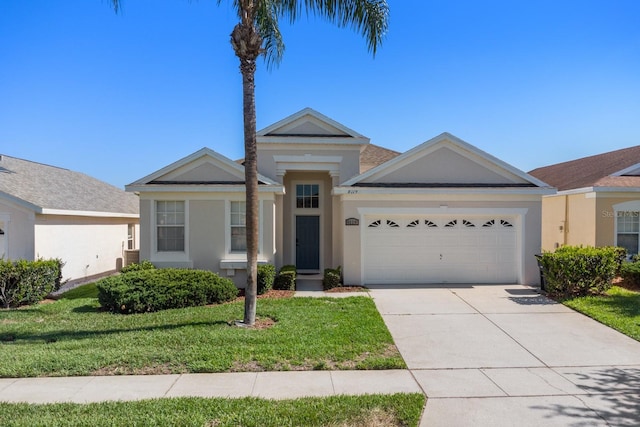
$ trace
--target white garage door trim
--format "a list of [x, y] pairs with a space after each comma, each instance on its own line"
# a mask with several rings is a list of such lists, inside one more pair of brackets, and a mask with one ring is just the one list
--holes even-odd
[[[360, 245], [361, 251], [360, 255], [361, 273], [363, 284], [367, 284], [367, 276], [365, 254], [367, 246], [367, 235], [369, 223], [373, 220], [386, 217], [395, 218], [403, 218], [408, 226], [411, 217], [413, 221], [417, 218], [425, 219], [428, 215], [442, 222], [445, 218], [458, 219], [461, 224], [463, 216], [476, 220], [487, 220], [505, 218], [510, 222], [516, 235], [515, 260], [515, 280], [519, 283], [523, 283], [524, 250], [525, 245], [524, 238], [524, 219], [528, 209], [524, 208], [449, 208], [445, 206], [439, 208], [359, 208], [358, 212], [360, 216]], [[417, 283], [421, 281], [408, 278], [404, 283]], [[382, 283], [386, 280], [372, 280], [369, 276], [369, 283]], [[425, 282], [434, 282], [434, 280], [425, 280]], [[447, 282], [453, 283], [453, 281], [441, 280]]]

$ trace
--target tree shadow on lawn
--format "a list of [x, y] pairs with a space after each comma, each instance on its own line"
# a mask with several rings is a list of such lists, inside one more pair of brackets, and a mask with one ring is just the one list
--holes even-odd
[[51, 343], [59, 341], [63, 341], [78, 340], [122, 333], [165, 330], [165, 331], [174, 330], [186, 327], [201, 326], [209, 326], [222, 325], [231, 326], [229, 322], [220, 321], [200, 322], [190, 322], [177, 324], [154, 326], [145, 326], [141, 327], [101, 330], [62, 330], [39, 333], [32, 333], [10, 332], [0, 336], [0, 341], [6, 342], [12, 342], [19, 345], [19, 341], [28, 342], [40, 342]]
[[640, 419], [640, 368], [603, 367], [587, 373], [583, 372], [568, 373], [563, 376], [583, 389], [588, 396], [575, 396], [583, 404], [569, 405], [554, 404], [550, 405], [532, 406], [532, 409], [548, 411], [546, 418], [551, 419], [558, 417], [568, 417], [576, 419], [570, 426], [587, 426], [600, 425], [604, 420], [608, 425], [625, 426], [637, 426]]

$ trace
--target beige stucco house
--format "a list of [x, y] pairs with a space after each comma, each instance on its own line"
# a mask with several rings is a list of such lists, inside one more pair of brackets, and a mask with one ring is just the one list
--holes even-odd
[[[305, 109], [257, 132], [260, 208], [260, 232], [259, 261], [277, 265], [294, 264], [300, 273], [321, 273], [324, 268], [342, 266], [345, 284], [490, 283], [538, 283], [539, 276], [534, 255], [540, 251], [541, 198], [555, 191], [541, 181], [449, 134], [444, 133], [402, 154], [371, 144], [368, 138], [311, 109]], [[243, 165], [205, 148], [127, 186], [126, 190], [139, 193], [141, 226], [140, 256], [160, 266], [177, 266], [209, 269], [231, 278], [242, 288], [245, 282], [244, 177]]]
[[626, 248], [629, 254], [637, 254], [639, 249], [640, 229], [640, 146], [623, 149], [543, 167], [533, 170], [530, 174], [558, 188], [557, 194], [543, 196], [543, 224], [542, 243], [543, 249], [551, 251], [562, 245], [619, 246]]
[[64, 280], [81, 281], [116, 271], [123, 264], [126, 251], [137, 249], [139, 229], [138, 198], [134, 195], [78, 172], [7, 156], [0, 155], [0, 258], [13, 260], [24, 259], [29, 260], [59, 258], [65, 263], [62, 272]]

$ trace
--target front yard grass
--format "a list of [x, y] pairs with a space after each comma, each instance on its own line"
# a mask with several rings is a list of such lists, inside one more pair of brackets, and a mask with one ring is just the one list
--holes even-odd
[[331, 298], [307, 298], [259, 299], [257, 307], [257, 316], [264, 328], [246, 329], [231, 326], [235, 320], [243, 317], [243, 301], [221, 305], [168, 310], [154, 313], [123, 315], [99, 311], [99, 304], [91, 290], [91, 284], [64, 295], [56, 302], [9, 310], [0, 310], [0, 361], [0, 377], [71, 376], [87, 375], [160, 374], [195, 372], [220, 372], [331, 369], [397, 369], [406, 367], [371, 299], [367, 297]]
[[299, 425], [310, 426], [417, 426], [426, 398], [420, 394], [396, 394], [391, 395], [335, 396], [324, 398], [304, 398], [293, 400], [267, 400], [254, 398], [232, 399], [180, 398], [151, 400], [132, 402], [110, 402], [90, 404], [54, 404], [44, 405], [0, 403], [0, 424], [7, 427], [56, 426], [74, 425], [79, 426], [210, 426], [221, 427], [254, 426], [275, 427]]
[[626, 289], [615, 286], [605, 293], [605, 295], [580, 297], [563, 301], [563, 304], [615, 329], [624, 334], [636, 340], [640, 341], [640, 292]]

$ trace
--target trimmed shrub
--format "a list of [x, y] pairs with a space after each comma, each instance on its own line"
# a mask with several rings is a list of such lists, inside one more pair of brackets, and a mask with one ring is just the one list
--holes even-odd
[[129, 265], [124, 267], [121, 269], [121, 273], [127, 273], [135, 271], [146, 270], [156, 269], [155, 265], [148, 260], [143, 260], [139, 262], [141, 263], [133, 263]]
[[5, 308], [17, 307], [23, 305], [27, 305], [34, 304], [41, 301], [49, 294], [59, 289], [61, 285], [61, 271], [64, 264], [60, 259], [53, 259], [51, 260], [41, 260], [31, 261], [21, 260], [15, 261], [0, 260], [0, 305]]
[[276, 275], [275, 266], [271, 264], [266, 264], [262, 265], [258, 265], [257, 270], [257, 293], [260, 295], [265, 293], [272, 289]]
[[341, 266], [335, 269], [328, 268], [324, 270], [323, 280], [322, 282], [324, 290], [329, 290], [341, 286]]
[[280, 270], [274, 281], [273, 288], [277, 290], [295, 290], [296, 276], [296, 267], [293, 265], [284, 265]]
[[623, 248], [611, 247], [604, 247], [600, 248], [576, 246], [564, 246], [552, 253], [546, 252], [538, 256], [545, 282], [546, 290], [549, 294], [562, 297], [584, 296], [590, 294], [601, 294], [610, 288], [613, 280], [621, 267], [622, 261], [626, 256], [626, 252]]
[[623, 263], [620, 270], [620, 275], [624, 281], [624, 285], [629, 287], [636, 288], [640, 288], [640, 262], [633, 262], [629, 263]]
[[152, 269], [135, 271], [102, 279], [95, 284], [98, 289], [98, 299], [102, 307], [109, 311], [122, 314], [150, 312], [167, 309], [188, 307], [227, 302], [237, 297], [238, 290], [231, 280], [222, 277], [210, 271], [166, 268], [168, 269]]

